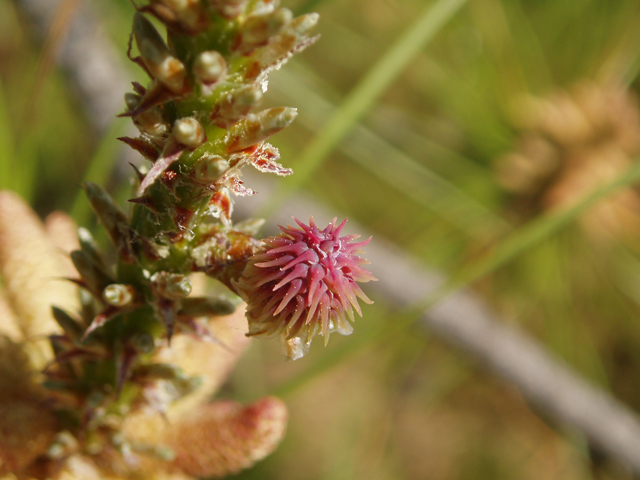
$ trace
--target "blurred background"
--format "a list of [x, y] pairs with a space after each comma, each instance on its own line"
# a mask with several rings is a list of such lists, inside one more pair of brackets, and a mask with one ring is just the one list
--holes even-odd
[[[268, 216], [300, 191], [322, 204], [325, 211], [364, 226], [375, 238], [393, 242], [416, 264], [449, 276], [503, 245], [501, 240], [547, 214], [579, 204], [590, 192], [632, 168], [640, 153], [640, 112], [637, 93], [640, 64], [640, 3], [635, 0], [283, 0], [281, 4], [298, 14], [319, 11], [321, 40], [271, 76], [265, 106], [288, 105], [300, 110], [295, 124], [272, 139], [285, 165], [300, 173], [274, 184], [281, 191], [266, 204], [259, 194], [248, 202]], [[283, 362], [277, 341], [255, 341], [220, 395], [245, 401], [273, 392], [283, 395], [291, 410], [288, 436], [273, 456], [235, 478], [284, 480], [631, 479], [630, 474], [591, 451], [580, 433], [549, 422], [531, 408], [515, 388], [491, 375], [424, 328], [414, 326], [364, 347], [355, 338], [397, 323], [408, 305], [399, 305], [373, 284], [364, 288], [376, 304], [364, 307], [351, 338], [332, 338], [327, 348], [315, 344], [307, 357], [295, 363]], [[578, 218], [486, 274], [472, 285], [504, 322], [520, 326], [589, 381], [610, 392], [637, 411], [640, 405], [640, 192], [632, 184], [601, 201]], [[92, 126], [74, 87], [54, 62], [55, 47], [65, 34], [64, 23], [42, 43], [29, 19], [12, 0], [0, 0], [0, 187], [19, 191], [43, 216], [55, 209], [72, 211], [80, 223], [96, 227], [78, 188], [88, 173], [123, 201], [128, 196], [128, 171], [117, 164], [123, 150], [114, 138], [128, 130], [128, 120], [114, 118], [111, 127], [98, 133]], [[91, 0], [103, 28], [124, 61], [133, 8], [128, 0]], [[435, 7], [449, 12], [427, 39], [406, 38], [412, 27], [432, 13]], [[332, 125], [348, 125], [362, 111], [358, 126], [332, 138], [326, 131]], [[407, 63], [382, 60], [394, 47], [395, 56], [408, 55]], [[133, 64], [127, 66], [131, 79], [145, 79]], [[245, 182], [260, 191], [262, 178]], [[296, 211], [297, 216], [320, 215], [312, 211]]]

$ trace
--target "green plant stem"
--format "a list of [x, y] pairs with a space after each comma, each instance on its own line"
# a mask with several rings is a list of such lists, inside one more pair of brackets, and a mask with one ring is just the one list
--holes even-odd
[[360, 117], [367, 112], [383, 92], [409, 63], [434, 37], [452, 16], [465, 4], [467, 0], [440, 0], [424, 9], [418, 19], [379, 60], [360, 81], [326, 124], [325, 128], [311, 141], [298, 160], [295, 175], [289, 182], [285, 182], [262, 210], [260, 215], [267, 217], [281, 205], [292, 193], [309, 179], [327, 156], [352, 129]]

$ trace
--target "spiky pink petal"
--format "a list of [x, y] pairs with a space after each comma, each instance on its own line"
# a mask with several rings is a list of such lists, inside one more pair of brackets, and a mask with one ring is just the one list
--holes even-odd
[[355, 282], [367, 282], [377, 279], [361, 266], [370, 263], [359, 255], [370, 240], [352, 243], [359, 235], [339, 236], [347, 220], [336, 226], [336, 218], [321, 231], [311, 217], [308, 225], [296, 219], [297, 227], [279, 227], [283, 231], [279, 235], [265, 239], [263, 249], [250, 259], [241, 277], [234, 285], [248, 303], [249, 336], [267, 336], [279, 333], [285, 342], [287, 356], [294, 359], [299, 358], [308, 350], [312, 337], [318, 333], [324, 336], [326, 342], [333, 331], [347, 336], [352, 330], [349, 320], [354, 321], [353, 310], [362, 315], [358, 297], [366, 303], [372, 303]]

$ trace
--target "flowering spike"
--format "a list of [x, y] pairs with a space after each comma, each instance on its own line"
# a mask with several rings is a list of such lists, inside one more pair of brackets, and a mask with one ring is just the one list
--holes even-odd
[[[303, 355], [307, 344], [316, 333], [323, 335], [326, 343], [330, 334], [336, 332], [346, 335], [352, 331], [347, 319], [353, 320], [353, 308], [361, 315], [361, 310], [357, 298], [370, 302], [355, 281], [376, 280], [371, 274], [360, 267], [364, 260], [355, 255], [350, 240], [351, 236], [338, 236], [346, 222], [336, 225], [335, 219], [323, 230], [319, 229], [311, 217], [308, 225], [296, 219], [299, 228], [289, 226], [281, 228], [282, 234], [264, 239], [264, 245], [249, 261], [240, 279], [234, 283], [236, 289], [248, 303], [247, 316], [249, 323], [249, 336], [280, 334], [285, 341], [286, 353], [289, 358], [298, 358]], [[286, 294], [280, 289], [288, 284]]]
[[[125, 214], [101, 187], [87, 182], [86, 195], [116, 248], [117, 262], [104, 258], [87, 230], [78, 231], [80, 248], [70, 254], [79, 275], [72, 281], [80, 286], [80, 307], [59, 303], [64, 309], [54, 309], [50, 324], [28, 329], [36, 318], [29, 318], [18, 336], [49, 338], [35, 365], [43, 364], [47, 397], [32, 396], [43, 411], [60, 410], [48, 453], [40, 447], [34, 459], [55, 476], [105, 477], [97, 472], [103, 465], [113, 467], [110, 474], [131, 478], [227, 475], [249, 465], [273, 448], [284, 431], [286, 411], [281, 403], [270, 398], [247, 409], [228, 404], [223, 410], [204, 408], [204, 414], [183, 428], [170, 403], [198, 388], [202, 376], [201, 393], [191, 396], [189, 415], [220, 385], [247, 340], [233, 303], [223, 298], [190, 297], [198, 288], [196, 272], [203, 272], [239, 292], [248, 303], [249, 336], [281, 334], [289, 358], [303, 357], [316, 333], [323, 335], [326, 344], [331, 333], [350, 334], [354, 308], [360, 314], [358, 299], [371, 302], [354, 282], [375, 279], [361, 266], [368, 262], [355, 254], [368, 242], [352, 243], [356, 236], [339, 236], [344, 224], [332, 223], [320, 230], [313, 220], [281, 228], [282, 234], [262, 241], [256, 237], [261, 220], [234, 224], [232, 196], [256, 194], [241, 181], [243, 167], [250, 166], [261, 172], [284, 176], [293, 172], [279, 163], [279, 151], [265, 141], [295, 120], [297, 109], [284, 107], [255, 111], [268, 86], [267, 74], [315, 40], [307, 34], [319, 18], [314, 13], [294, 19], [290, 10], [278, 8], [278, 0], [141, 0], [136, 8], [127, 56], [151, 77], [145, 86], [133, 81], [133, 90], [124, 96], [125, 107], [121, 117], [130, 117], [140, 136], [119, 138], [149, 161], [150, 167], [134, 168], [133, 197]], [[15, 204], [0, 226], [0, 255], [6, 245], [21, 251], [20, 262], [36, 254], [39, 246], [29, 242], [38, 232], [19, 233], [29, 215], [15, 214]], [[169, 415], [174, 433], [136, 438], [146, 420], [130, 428], [142, 409]], [[6, 278], [23, 275], [12, 260], [0, 256], [0, 266]], [[24, 297], [23, 282], [7, 281], [5, 286], [20, 285], [11, 303]], [[164, 466], [149, 458], [135, 465], [137, 453], [163, 458]], [[68, 469], [76, 459], [90, 469], [77, 474]], [[14, 476], [34, 476], [26, 463]], [[46, 277], [75, 275], [48, 269]], [[34, 256], [34, 271], [41, 273], [44, 263]], [[42, 296], [33, 290], [25, 307]], [[167, 28], [156, 30], [150, 14]], [[218, 344], [191, 343], [193, 337]], [[153, 473], [140, 470], [152, 461]], [[175, 455], [163, 445], [171, 442]], [[35, 445], [32, 437], [20, 443]], [[139, 56], [132, 56], [134, 42]]]

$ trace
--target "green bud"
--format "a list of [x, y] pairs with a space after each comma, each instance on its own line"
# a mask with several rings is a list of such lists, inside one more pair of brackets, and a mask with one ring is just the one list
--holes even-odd
[[250, 111], [252, 107], [260, 101], [263, 93], [260, 87], [256, 85], [248, 85], [233, 91], [222, 97], [216, 112], [216, 121], [223, 126], [235, 123], [243, 117]]
[[285, 26], [291, 22], [293, 15], [291, 11], [283, 8], [266, 14], [252, 16], [248, 18], [241, 28], [241, 44], [240, 49], [246, 51], [268, 42], [269, 38], [276, 34]]
[[194, 168], [194, 177], [197, 182], [205, 184], [209, 184], [218, 180], [229, 167], [229, 162], [221, 156], [215, 155], [210, 156], [206, 156], [197, 161]]
[[298, 17], [291, 21], [289, 25], [289, 29], [298, 36], [302, 36], [308, 33], [317, 23], [319, 19], [319, 13], [309, 13]]
[[141, 14], [137, 12], [134, 16], [133, 31], [134, 37], [144, 63], [152, 76], [173, 92], [179, 94], [184, 92], [187, 76], [185, 67], [182, 62], [171, 54], [163, 39], [150, 21]]
[[118, 284], [110, 284], [103, 289], [102, 297], [106, 303], [116, 307], [124, 307], [132, 304], [137, 296], [137, 293], [134, 287], [130, 285]]
[[161, 296], [171, 300], [175, 300], [187, 297], [192, 292], [192, 285], [190, 280], [187, 276], [180, 274], [174, 274], [166, 272], [156, 272], [150, 279], [154, 288]]
[[196, 148], [206, 141], [206, 137], [204, 129], [200, 122], [195, 117], [185, 117], [176, 120], [172, 131], [175, 138], [178, 142], [190, 148]]
[[143, 133], [145, 133], [155, 137], [160, 137], [164, 135], [168, 132], [169, 126], [163, 115], [162, 110], [158, 107], [153, 107], [145, 110], [139, 114], [133, 117], [133, 121], [137, 128]]
[[130, 338], [130, 342], [137, 351], [141, 353], [149, 353], [154, 350], [155, 344], [154, 339], [152, 335], [148, 333], [143, 332], [136, 334]]
[[249, 115], [244, 119], [234, 125], [230, 130], [226, 140], [228, 152], [234, 152], [242, 150], [265, 140], [286, 127], [291, 124], [298, 114], [296, 108], [283, 107], [279, 107], [266, 110], [259, 113]]
[[210, 51], [201, 52], [196, 58], [193, 66], [194, 74], [199, 81], [206, 84], [212, 84], [217, 82], [225, 76], [227, 71], [227, 65], [223, 56], [217, 51], [210, 50]]
[[284, 29], [278, 36], [272, 38], [267, 48], [260, 49], [254, 57], [257, 63], [260, 68], [268, 70], [276, 68], [289, 58], [293, 54], [313, 44], [320, 36], [310, 37], [296, 33], [296, 31], [291, 29]]

